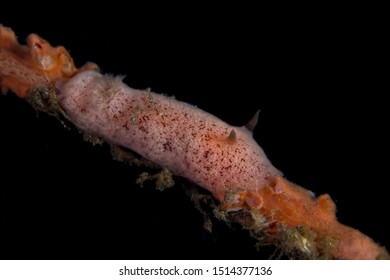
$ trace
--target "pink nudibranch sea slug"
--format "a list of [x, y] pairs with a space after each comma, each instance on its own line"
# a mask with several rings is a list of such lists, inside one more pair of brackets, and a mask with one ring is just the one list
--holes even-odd
[[73, 78], [60, 87], [60, 105], [80, 129], [103, 138], [111, 143], [132, 149], [144, 157], [170, 170], [176, 175], [182, 176], [205, 188], [221, 200], [227, 191], [240, 189], [244, 191], [252, 191], [262, 186], [268, 185], [273, 178], [281, 173], [275, 169], [252, 137], [252, 132], [245, 127], [232, 127], [214, 116], [195, 107], [167, 96], [129, 88], [119, 80], [104, 76], [96, 71], [85, 71], [78, 74]]
[[257, 120], [256, 114], [248, 127], [232, 127], [214, 116], [195, 107], [167, 96], [129, 88], [120, 79], [100, 74], [95, 64], [89, 64], [79, 69], [75, 67], [72, 59], [63, 47], [52, 48], [49, 43], [36, 35], [29, 35], [27, 47], [19, 45], [11, 29], [0, 26], [0, 86], [4, 93], [9, 89], [15, 92], [19, 97], [27, 99], [36, 108], [51, 114], [63, 116], [82, 131], [109, 143], [131, 149], [145, 158], [167, 169], [175, 175], [184, 177], [209, 191], [220, 204], [217, 212], [225, 219], [240, 223], [257, 235], [261, 235], [278, 245], [288, 253], [295, 253], [305, 258], [370, 259], [389, 258], [388, 252], [368, 237], [356, 230], [338, 223], [335, 214], [335, 205], [328, 195], [322, 195], [316, 198], [311, 192], [286, 180], [282, 175], [269, 161], [262, 150], [252, 137], [251, 128]]

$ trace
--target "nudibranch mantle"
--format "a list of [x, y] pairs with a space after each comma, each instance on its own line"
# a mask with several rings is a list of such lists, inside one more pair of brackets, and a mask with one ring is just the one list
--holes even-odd
[[254, 140], [250, 131], [245, 127], [234, 127], [229, 125], [212, 115], [187, 103], [181, 102], [167, 96], [133, 89], [128, 87], [118, 80], [106, 77], [95, 71], [85, 71], [78, 74], [62, 86], [60, 90], [60, 104], [71, 119], [75, 120], [76, 125], [83, 130], [100, 137], [112, 143], [132, 149], [144, 157], [170, 170], [176, 175], [185, 177], [208, 190], [222, 200], [226, 191], [237, 189], [247, 190], [253, 190], [269, 184], [276, 175], [281, 176], [281, 172], [273, 167], [258, 144]]

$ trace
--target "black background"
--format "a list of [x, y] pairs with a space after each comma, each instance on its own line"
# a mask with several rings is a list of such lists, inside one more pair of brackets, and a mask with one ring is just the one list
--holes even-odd
[[[283, 171], [287, 178], [319, 194], [328, 193], [336, 201], [339, 221], [358, 229], [389, 248], [388, 205], [388, 162], [389, 154], [387, 85], [388, 77], [385, 73], [384, 44], [386, 37], [380, 30], [384, 24], [380, 17], [367, 11], [356, 13], [351, 10], [319, 16], [316, 9], [306, 16], [291, 14], [287, 17], [278, 11], [259, 10], [252, 7], [221, 6], [216, 9], [209, 7], [173, 7], [168, 12], [152, 5], [146, 9], [103, 6], [104, 12], [82, 11], [75, 7], [65, 8], [57, 2], [46, 12], [36, 7], [26, 16], [21, 15], [19, 9], [1, 9], [0, 23], [13, 28], [22, 43], [30, 32], [36, 32], [54, 45], [65, 45], [79, 67], [88, 60], [97, 63], [105, 73], [126, 75], [125, 82], [136, 88], [150, 88], [156, 92], [169, 94], [199, 107], [234, 125], [244, 125], [258, 108], [262, 110], [254, 136], [276, 167]], [[0, 97], [0, 242], [0, 259], [250, 259], [270, 257], [273, 248], [265, 248], [258, 252], [253, 248], [255, 243], [245, 231], [216, 222], [212, 235], [202, 228], [203, 218], [179, 186], [160, 192], [149, 186], [142, 189], [134, 183], [141, 170], [113, 161], [107, 147], [94, 146], [84, 141], [75, 129], [65, 130], [56, 119], [35, 112], [28, 104], [10, 93]]]

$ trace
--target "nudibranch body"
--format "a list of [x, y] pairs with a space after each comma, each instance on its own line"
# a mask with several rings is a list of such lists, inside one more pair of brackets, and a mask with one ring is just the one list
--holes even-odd
[[280, 172], [273, 167], [262, 150], [253, 139], [252, 132], [245, 127], [234, 127], [229, 125], [212, 115], [187, 103], [181, 102], [167, 96], [129, 88], [119, 80], [104, 76], [96, 71], [84, 71], [77, 75], [62, 86], [60, 90], [60, 102], [61, 106], [78, 127], [91, 134], [103, 138], [107, 141], [133, 150], [148, 159], [168, 169], [176, 175], [182, 176], [207, 189], [222, 201], [227, 191], [239, 189], [249, 191], [268, 185], [276, 175], [281, 176]]
[[256, 122], [256, 115], [247, 128], [231, 126], [212, 115], [191, 105], [178, 101], [171, 97], [129, 88], [120, 79], [102, 75], [96, 71], [98, 66], [90, 63], [79, 69], [75, 68], [72, 60], [63, 47], [53, 48], [44, 40], [36, 35], [30, 35], [27, 47], [19, 45], [14, 34], [10, 29], [0, 26], [0, 83], [3, 93], [10, 89], [20, 97], [28, 99], [38, 109], [56, 115], [62, 115], [84, 132], [104, 140], [111, 144], [128, 148], [148, 159], [169, 170], [175, 175], [184, 177], [211, 192], [220, 204], [216, 212], [218, 216], [230, 221], [239, 222], [262, 240], [266, 239], [281, 247], [287, 253], [295, 253], [305, 258], [370, 259], [389, 258], [388, 252], [368, 237], [356, 230], [343, 225], [338, 222], [335, 215], [335, 205], [328, 195], [322, 195], [316, 198], [311, 192], [286, 180], [282, 175], [269, 161], [262, 150], [253, 139], [250, 129]]

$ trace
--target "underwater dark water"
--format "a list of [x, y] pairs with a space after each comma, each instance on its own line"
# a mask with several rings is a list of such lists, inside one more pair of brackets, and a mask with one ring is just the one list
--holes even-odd
[[[224, 15], [212, 14], [194, 18], [184, 13], [167, 21], [164, 14], [150, 15], [139, 13], [132, 17], [73, 14], [56, 14], [39, 17], [32, 15], [22, 21], [11, 13], [0, 15], [0, 23], [14, 29], [21, 43], [30, 32], [37, 33], [54, 45], [62, 45], [67, 48], [78, 66], [90, 61], [96, 62], [104, 73], [126, 75], [125, 82], [135, 88], [150, 88], [155, 92], [168, 94], [199, 107], [234, 125], [244, 125], [259, 108], [261, 113], [254, 136], [274, 165], [282, 171], [288, 179], [316, 193], [329, 193], [337, 205], [337, 216], [342, 223], [358, 229], [389, 249], [390, 231], [387, 223], [388, 199], [383, 192], [390, 186], [387, 179], [389, 150], [387, 88], [383, 62], [382, 38], [375, 33], [375, 28], [358, 22], [347, 23], [332, 27], [327, 22], [294, 24], [263, 23], [259, 17], [249, 16], [242, 20]], [[180, 186], [161, 192], [148, 185], [141, 189], [135, 182], [142, 169], [128, 166], [113, 160], [107, 146], [94, 146], [84, 141], [75, 128], [66, 129], [55, 119], [34, 111], [28, 104], [10, 93], [0, 97], [0, 158], [2, 166], [0, 186], [0, 259], [246, 259], [269, 258], [275, 249], [266, 247], [256, 252], [253, 239], [236, 225], [229, 227], [223, 222], [214, 221], [213, 234], [203, 229], [203, 218]]]

